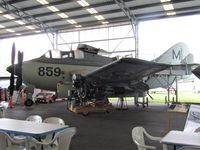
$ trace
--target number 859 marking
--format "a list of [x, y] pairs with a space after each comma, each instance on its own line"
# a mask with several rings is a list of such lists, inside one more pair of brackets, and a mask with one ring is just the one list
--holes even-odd
[[39, 67], [38, 70], [38, 75], [41, 76], [60, 76], [61, 74], [61, 69], [58, 67], [53, 68], [55, 67]]

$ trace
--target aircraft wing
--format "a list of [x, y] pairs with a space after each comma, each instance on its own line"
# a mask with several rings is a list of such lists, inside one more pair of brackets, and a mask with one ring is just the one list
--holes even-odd
[[131, 58], [122, 58], [122, 59], [115, 61], [109, 64], [103, 66], [94, 71], [89, 73], [85, 75], [86, 79], [98, 81], [102, 83], [127, 83], [132, 81], [136, 81], [141, 80], [143, 77], [159, 72], [171, 66], [169, 65], [147, 61], [139, 59]]
[[200, 65], [195, 63], [194, 63], [192, 64], [184, 64], [170, 65], [170, 67], [164, 70], [157, 73], [155, 74], [164, 75], [181, 76], [185, 75], [189, 75], [194, 71], [191, 71], [195, 69], [193, 68], [198, 68], [196, 67]]

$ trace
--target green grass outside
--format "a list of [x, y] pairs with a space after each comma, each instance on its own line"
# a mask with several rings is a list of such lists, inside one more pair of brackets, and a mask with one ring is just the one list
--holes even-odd
[[[193, 103], [191, 102], [196, 103], [200, 103], [200, 93], [188, 92], [186, 91], [182, 92], [184, 91], [179, 91], [178, 94], [178, 102], [186, 102]], [[165, 102], [165, 96], [167, 96], [167, 92], [163, 92], [165, 93], [153, 93], [149, 94], [155, 99], [151, 100], [149, 99], [150, 101], [161, 102]], [[173, 96], [175, 99], [175, 95], [174, 94], [170, 94], [170, 99], [171, 101]]]
[[[183, 91], [179, 91], [178, 94], [178, 102], [182, 102], [185, 103], [183, 102], [194, 103], [200, 103], [200, 93], [189, 92], [185, 91], [187, 92]], [[150, 94], [153, 98], [153, 101], [150, 97], [149, 100], [151, 102], [165, 102], [165, 96], [167, 96], [167, 92], [150, 92]], [[170, 93], [170, 99], [172, 102], [172, 97], [176, 98], [174, 97], [176, 96], [172, 93]], [[128, 100], [132, 100], [135, 98], [131, 97], [127, 97], [124, 99]], [[118, 100], [118, 98], [109, 98], [109, 100]]]

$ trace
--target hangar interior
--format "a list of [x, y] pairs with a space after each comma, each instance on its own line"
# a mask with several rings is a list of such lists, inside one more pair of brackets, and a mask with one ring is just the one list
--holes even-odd
[[[38, 34], [47, 34], [52, 47], [68, 50], [74, 49], [80, 43], [86, 43], [90, 45], [103, 45], [105, 50], [112, 52], [117, 55], [123, 52], [128, 53], [132, 52], [134, 58], [138, 58], [139, 51], [138, 46], [138, 26], [141, 21], [192, 15], [200, 14], [200, 1], [196, 0], [108, 0], [70, 0], [66, 1], [62, 0], [1, 0], [0, 5], [0, 40]], [[134, 107], [131, 103], [128, 111], [119, 111], [115, 110], [111, 114], [99, 113], [92, 114], [86, 117], [71, 113], [66, 110], [66, 104], [61, 102], [56, 104], [36, 105], [30, 108], [23, 108], [20, 106], [16, 106], [12, 109], [7, 109], [4, 116], [15, 119], [24, 119], [30, 115], [36, 114], [40, 115], [44, 118], [52, 116], [58, 116], [64, 119], [66, 124], [77, 127], [78, 132], [74, 137], [71, 143], [70, 150], [83, 149], [89, 150], [92, 149], [100, 150], [104, 149], [108, 150], [115, 149], [124, 150], [137, 149], [131, 138], [131, 131], [134, 126], [144, 126], [152, 135], [163, 136], [167, 133], [169, 129], [183, 130], [186, 118], [186, 114], [177, 114], [172, 116], [167, 112], [168, 108], [166, 105], [155, 104], [151, 107], [144, 109]], [[124, 49], [120, 44], [123, 39], [124, 44], [129, 46]], [[160, 143], [155, 144], [161, 149]], [[69, 38], [74, 37], [73, 40]], [[154, 144], [150, 142], [149, 145]], [[59, 109], [64, 106], [65, 108]], [[174, 147], [170, 147], [172, 150]]]
[[[105, 45], [106, 50], [115, 52], [118, 51], [122, 51], [122, 45], [119, 49], [120, 42], [123, 38], [125, 45], [127, 43], [131, 43], [130, 48], [123, 49], [123, 51], [128, 52], [132, 51], [134, 57], [138, 58], [138, 23], [142, 21], [172, 17], [174, 17], [198, 14], [200, 2], [192, 0], [151, 0], [147, 1], [143, 0], [103, 0], [99, 1], [95, 0], [81, 1], [68, 0], [70, 1], [54, 0], [50, 1], [42, 0], [29, 1], [23, 0], [18, 1], [10, 0], [2, 0], [1, 3], [0, 39], [45, 33], [47, 34], [54, 48], [59, 47], [68, 44], [64, 47], [69, 49], [77, 43], [85, 43]], [[119, 32], [121, 33], [117, 33], [117, 28], [122, 28]], [[73, 39], [68, 39], [70, 34], [70, 38], [73, 37]], [[92, 36], [97, 34], [100, 36]]]
[[131, 57], [139, 58], [139, 51], [138, 42], [139, 38], [138, 33], [138, 26], [141, 21], [155, 20], [165, 18], [172, 18], [197, 14], [199, 13], [199, 8], [200, 2], [192, 0], [191, 1], [185, 0], [161, 0], [140, 1], [134, 0], [112, 0], [98, 1], [94, 0], [88, 1], [75, 1], [71, 0], [66, 2], [61, 0], [47, 1], [43, 1], [37, 0], [33, 1], [19, 0], [21, 1], [7, 0], [2, 0], [1, 4], [0, 39], [4, 39], [16, 37], [21, 37], [29, 35], [46, 34], [50, 42], [52, 47], [67, 51], [76, 49], [77, 45], [81, 43], [90, 45], [95, 47], [97, 45], [101, 48], [111, 53], [110, 56], [126, 56], [131, 54]]

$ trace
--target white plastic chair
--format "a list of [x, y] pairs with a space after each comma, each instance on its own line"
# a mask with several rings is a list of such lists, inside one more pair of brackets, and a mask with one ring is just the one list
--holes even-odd
[[[38, 115], [31, 115], [27, 117], [26, 120], [27, 121], [31, 121], [35, 122], [42, 123], [42, 117]], [[14, 134], [13, 139], [18, 140], [24, 140], [27, 138], [25, 136], [21, 135], [15, 135]]]
[[4, 132], [0, 132], [0, 150], [25, 150], [25, 146], [19, 146], [21, 145], [25, 145], [26, 140], [22, 139], [24, 140], [16, 140], [14, 139], [6, 133]]
[[148, 134], [144, 128], [139, 126], [140, 127], [134, 127], [132, 130], [132, 138], [135, 144], [137, 145], [138, 149], [139, 150], [143, 150], [152, 149], [156, 150], [157, 148], [154, 146], [149, 146], [145, 144], [144, 135], [149, 139], [152, 140], [160, 142], [160, 140], [163, 138], [159, 137], [155, 137]]
[[0, 118], [3, 118], [4, 117], [4, 113], [7, 108], [8, 108], [9, 104], [8, 102], [2, 101], [0, 104]]
[[50, 123], [55, 124], [65, 125], [65, 124], [64, 120], [58, 117], [49, 117], [43, 120], [45, 121], [42, 122], [46, 123]]
[[[52, 140], [47, 142], [48, 141], [43, 141], [41, 142], [33, 138], [30, 140], [37, 145], [36, 149], [38, 150], [42, 148], [40, 147], [43, 146], [43, 150], [69, 150], [69, 148], [71, 141], [72, 137], [73, 137], [77, 130], [76, 131], [76, 127], [72, 127], [68, 128], [62, 131], [56, 133], [53, 139]], [[53, 145], [55, 141], [58, 141], [58, 145]]]
[[31, 121], [35, 122], [42, 123], [42, 117], [38, 115], [30, 115], [32, 116], [28, 116], [26, 119], [27, 121]]
[[[58, 117], [49, 117], [43, 120], [45, 121], [42, 122], [47, 123], [56, 124], [65, 125], [65, 124], [64, 120]], [[55, 134], [52, 134], [48, 135], [43, 139], [41, 140], [44, 142], [48, 142], [52, 140]], [[58, 144], [56, 140], [53, 144], [56, 145]]]

